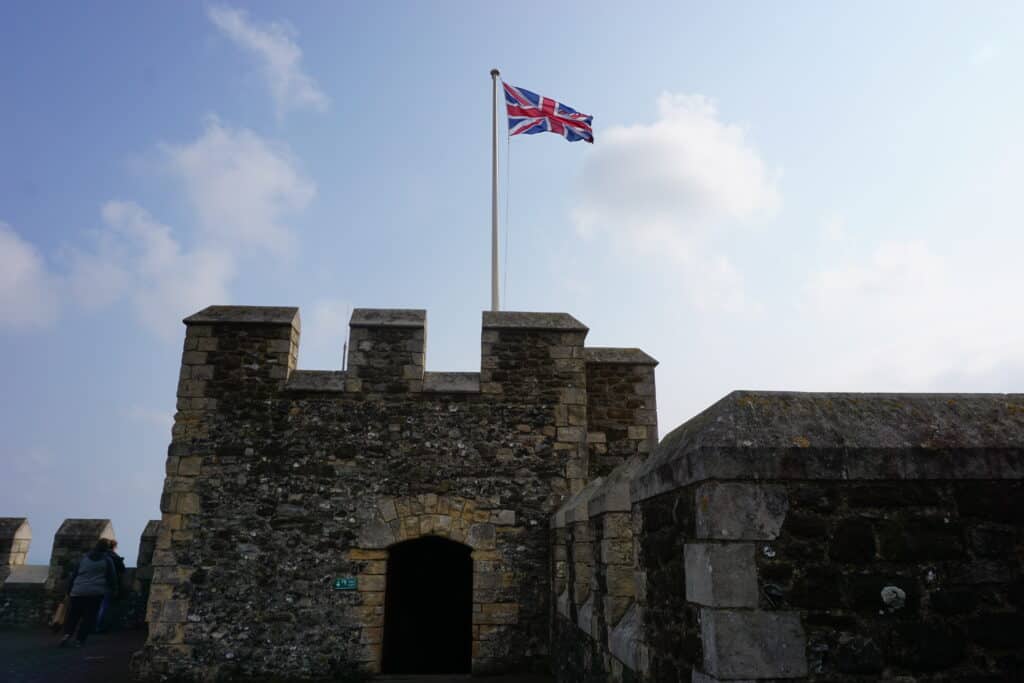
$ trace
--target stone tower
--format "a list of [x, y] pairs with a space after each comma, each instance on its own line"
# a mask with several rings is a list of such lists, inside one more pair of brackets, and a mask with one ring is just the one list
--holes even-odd
[[296, 371], [300, 333], [298, 309], [214, 306], [187, 318], [173, 438], [169, 450], [148, 616], [150, 638], [135, 662], [138, 673], [200, 677], [220, 674], [314, 676], [355, 669], [401, 673], [514, 671], [546, 666], [551, 622], [549, 516], [565, 499], [632, 456], [648, 454], [657, 440], [654, 360], [639, 350], [585, 348], [586, 326], [564, 313], [483, 313], [480, 373], [425, 372], [426, 312], [419, 310], [356, 309], [352, 315], [347, 371]]

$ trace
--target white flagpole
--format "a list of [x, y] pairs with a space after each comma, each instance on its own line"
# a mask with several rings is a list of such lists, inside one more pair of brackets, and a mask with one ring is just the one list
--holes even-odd
[[497, 195], [497, 82], [500, 74], [498, 69], [492, 69], [490, 73], [492, 77], [492, 226], [491, 271], [492, 280], [491, 285], [491, 311], [500, 311], [499, 301], [498, 278], [498, 218]]

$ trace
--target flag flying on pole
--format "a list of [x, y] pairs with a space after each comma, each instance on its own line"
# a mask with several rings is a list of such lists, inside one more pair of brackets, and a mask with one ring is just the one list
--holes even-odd
[[551, 132], [563, 135], [569, 142], [581, 140], [593, 143], [592, 116], [580, 113], [564, 104], [521, 88], [502, 83], [505, 96], [508, 118], [509, 135], [528, 134]]

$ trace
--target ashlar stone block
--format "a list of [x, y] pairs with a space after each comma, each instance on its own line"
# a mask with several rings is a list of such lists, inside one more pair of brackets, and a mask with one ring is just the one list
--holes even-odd
[[751, 483], [727, 483], [709, 482], [699, 486], [696, 491], [696, 534], [698, 538], [724, 540], [773, 540], [777, 538], [788, 511], [788, 499], [783, 486], [763, 485]]
[[686, 596], [687, 601], [710, 607], [757, 607], [759, 598], [755, 560], [755, 543], [693, 543], [684, 545], [684, 556]]
[[737, 610], [702, 608], [700, 614], [704, 673], [722, 679], [800, 678], [807, 675], [806, 640], [798, 612]]

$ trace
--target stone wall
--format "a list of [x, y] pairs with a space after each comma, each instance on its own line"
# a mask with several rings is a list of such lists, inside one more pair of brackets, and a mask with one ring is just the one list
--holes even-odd
[[[556, 616], [556, 632], [566, 652], [587, 652], [559, 669], [560, 680], [771, 680], [844, 681], [867, 680], [1021, 680], [1024, 667], [1024, 395], [904, 395], [794, 394], [735, 392], [672, 433], [629, 475], [634, 537], [636, 602], [620, 623], [608, 638]], [[575, 515], [572, 500], [553, 518], [555, 546], [574, 535], [558, 526]], [[632, 646], [624, 650], [614, 637], [617, 629]], [[553, 566], [555, 587], [565, 580]]]
[[[148, 615], [151, 636], [134, 666], [142, 676], [274, 675], [290, 677], [335, 675], [357, 668], [372, 672], [380, 670], [384, 629], [388, 548], [424, 536], [441, 536], [471, 547], [473, 566], [472, 671], [479, 673], [546, 668], [549, 650], [548, 517], [566, 497], [583, 489], [589, 474], [586, 327], [567, 314], [483, 313], [480, 373], [425, 372], [426, 316], [424, 311], [355, 309], [352, 318], [347, 372], [295, 370], [301, 332], [297, 309], [214, 306], [188, 318], [175, 424], [169, 453]], [[643, 371], [630, 386], [640, 400], [629, 408], [643, 421], [627, 426], [624, 439], [645, 443], [654, 431], [652, 361], [642, 358]], [[356, 590], [332, 591], [334, 578], [354, 579]], [[629, 420], [618, 413], [606, 418], [625, 425]]]

